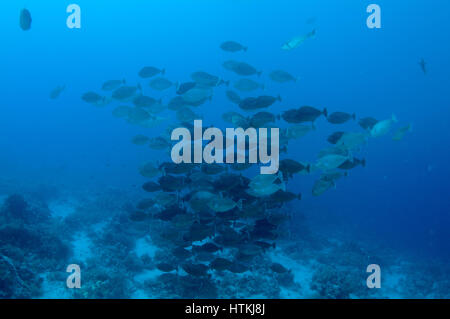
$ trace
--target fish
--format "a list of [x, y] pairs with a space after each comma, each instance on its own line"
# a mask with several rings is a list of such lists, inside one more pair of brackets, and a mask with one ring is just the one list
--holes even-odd
[[31, 29], [32, 19], [30, 11], [25, 8], [20, 11], [20, 16], [19, 23], [20, 27], [23, 31], [27, 31]]
[[163, 77], [156, 77], [150, 81], [149, 86], [153, 89], [159, 91], [163, 91], [168, 89], [173, 86], [177, 86], [178, 85], [171, 82], [171, 81]]
[[370, 117], [366, 117], [361, 119], [360, 119], [358, 123], [363, 129], [370, 131], [373, 127], [373, 126], [379, 122], [379, 121], [374, 118]]
[[171, 264], [172, 263], [168, 263], [162, 262], [164, 263], [158, 263], [155, 265], [158, 270], [165, 272], [171, 272], [178, 269], [177, 265]]
[[160, 171], [158, 167], [155, 163], [151, 162], [148, 162], [140, 166], [139, 171], [141, 175], [148, 178], [152, 178], [157, 176], [160, 175]]
[[184, 94], [182, 95], [183, 99], [187, 105], [194, 106], [198, 106], [204, 103], [209, 100], [209, 101], [212, 100], [213, 92], [211, 88], [207, 87], [196, 86], [196, 87], [188, 91]]
[[231, 191], [231, 190], [244, 184], [245, 183], [245, 179], [243, 176], [232, 173], [226, 173], [219, 175], [212, 183], [216, 191], [221, 191], [219, 192], [227, 191]]
[[280, 190], [278, 190], [278, 191], [268, 197], [268, 201], [278, 203], [286, 203], [295, 200], [295, 199], [300, 200], [302, 199], [302, 195], [301, 193], [297, 194], [295, 194], [291, 192]]
[[259, 89], [263, 89], [264, 91], [264, 85], [250, 79], [244, 78], [242, 79], [240, 79], [235, 82], [234, 83], [234, 88], [242, 92], [250, 92]]
[[380, 137], [388, 133], [391, 129], [392, 125], [398, 121], [394, 113], [391, 117], [391, 118], [377, 122], [372, 128], [370, 131], [370, 136], [373, 137]]
[[304, 136], [312, 130], [311, 126], [305, 125], [300, 125], [292, 125], [285, 129], [285, 136], [289, 139], [298, 139]]
[[188, 105], [185, 101], [182, 96], [176, 96], [170, 100], [167, 106], [169, 110], [176, 111], [177, 111]]
[[418, 63], [422, 71], [425, 75], [427, 74], [427, 70], [426, 65], [427, 64], [424, 59], [423, 57], [419, 62], [420, 63]]
[[58, 86], [53, 89], [50, 93], [50, 99], [57, 99], [60, 95], [65, 89], [65, 85], [61, 85], [63, 86]]
[[360, 165], [364, 168], [366, 164], [366, 160], [365, 159], [361, 159], [353, 158], [354, 159], [349, 159], [347, 160], [339, 166], [338, 167], [339, 169], [348, 170], [352, 169]]
[[224, 271], [229, 269], [233, 264], [233, 262], [229, 260], [224, 258], [219, 257], [210, 262], [209, 267], [211, 269], [218, 271]]
[[147, 108], [153, 106], [154, 104], [161, 103], [161, 101], [157, 101], [157, 100], [151, 97], [147, 96], [141, 94], [135, 97], [132, 102], [136, 107], [140, 107]]
[[149, 143], [149, 147], [154, 150], [164, 150], [170, 148], [171, 144], [165, 137], [159, 136], [158, 137], [150, 138], [148, 142]]
[[348, 176], [348, 173], [346, 172], [343, 173], [338, 171], [328, 171], [321, 174], [320, 179], [331, 181], [335, 181], [334, 182], [341, 178], [345, 176]]
[[249, 187], [246, 191], [249, 195], [256, 197], [260, 197], [269, 196], [275, 193], [279, 190], [286, 191], [285, 184], [281, 179], [282, 175], [280, 171], [278, 174], [266, 175], [258, 175], [253, 178], [250, 182]]
[[259, 112], [255, 114], [250, 118], [250, 125], [251, 127], [260, 128], [270, 123], [274, 123], [276, 119], [274, 114], [267, 112]]
[[241, 127], [243, 128], [248, 126], [249, 124], [249, 122], [247, 118], [237, 112], [231, 111], [222, 114], [222, 119], [226, 122], [234, 125], [237, 127]]
[[198, 192], [197, 192], [190, 198], [189, 203], [191, 207], [194, 211], [200, 212], [205, 211], [209, 209], [209, 207], [208, 203], [216, 197], [216, 195], [210, 192], [206, 191], [200, 191]]
[[271, 264], [270, 268], [273, 272], [281, 274], [282, 273], [286, 273], [291, 271], [289, 270], [282, 265], [278, 263], [274, 262], [276, 263], [272, 263], [272, 266]]
[[339, 139], [336, 143], [336, 147], [350, 151], [358, 151], [361, 147], [363, 145], [367, 143], [367, 137], [368, 137], [366, 133], [356, 132], [345, 132]]
[[287, 72], [282, 70], [275, 70], [270, 73], [269, 76], [272, 80], [272, 81], [280, 83], [295, 82], [298, 80], [293, 76]]
[[262, 71], [258, 71], [252, 66], [245, 62], [241, 62], [232, 60], [228, 60], [223, 63], [223, 67], [226, 69], [235, 73], [238, 75], [245, 76], [250, 76], [255, 75], [260, 76], [262, 73]]
[[157, 204], [162, 207], [165, 207], [169, 205], [173, 205], [177, 200], [177, 194], [172, 193], [160, 192], [158, 193], [156, 193], [156, 194], [153, 199], [154, 199]]
[[282, 172], [283, 178], [286, 180], [293, 177], [293, 174], [295, 174], [303, 171], [310, 172], [310, 165], [303, 165], [303, 164], [291, 159], [284, 159], [280, 161], [279, 166], [279, 171]]
[[314, 123], [317, 118], [323, 114], [326, 118], [328, 114], [326, 107], [321, 111], [313, 107], [307, 106], [303, 106], [297, 109], [293, 109], [283, 112], [281, 116], [286, 122], [293, 124], [297, 124], [306, 122], [310, 122]]
[[176, 117], [180, 122], [184, 122], [184, 123], [188, 122], [192, 122], [195, 120], [203, 118], [190, 109], [186, 107], [184, 107], [176, 111]]
[[165, 69], [161, 69], [154, 67], [150, 66], [146, 66], [141, 69], [138, 74], [141, 78], [150, 78], [160, 74], [164, 75], [165, 73]]
[[103, 106], [107, 100], [106, 97], [100, 95], [94, 92], [90, 91], [82, 95], [82, 100], [88, 103], [99, 106]]
[[282, 45], [281, 49], [287, 51], [289, 51], [297, 48], [302, 44], [308, 39], [315, 37], [316, 33], [316, 31], [314, 28], [313, 30], [305, 35], [299, 36], [297, 36], [288, 41], [284, 44]]
[[355, 120], [357, 118], [356, 117], [355, 113], [351, 114], [350, 114], [343, 112], [334, 112], [330, 114], [327, 117], [328, 122], [334, 124], [342, 124], [347, 122], [351, 119]]
[[127, 83], [125, 79], [122, 80], [109, 80], [103, 83], [102, 88], [102, 90], [107, 91], [111, 91], [115, 90], [121, 86]]
[[239, 43], [234, 41], [225, 41], [227, 42], [223, 42], [220, 46], [220, 48], [224, 51], [235, 53], [236, 52], [242, 51], [246, 52], [248, 48], [246, 47], [245, 47]]
[[218, 251], [222, 251], [223, 249], [223, 248], [218, 246], [213, 243], [206, 243], [202, 245], [192, 245], [192, 251], [197, 253], [200, 252], [205, 252], [214, 253]]
[[177, 89], [176, 94], [181, 95], [185, 94], [187, 92], [197, 86], [197, 82], [193, 81], [191, 82], [185, 82], [180, 84]]
[[151, 118], [150, 114], [142, 108], [136, 107], [132, 108], [131, 107], [128, 113], [127, 120], [130, 124], [141, 124]]
[[136, 95], [138, 91], [142, 91], [140, 85], [136, 85], [138, 86], [124, 86], [120, 87], [113, 91], [112, 96], [113, 99], [121, 101], [127, 101], [132, 99]]
[[241, 102], [241, 97], [235, 92], [231, 90], [227, 90], [226, 92], [226, 96], [228, 99], [230, 101], [235, 104], [239, 105]]
[[180, 259], [186, 259], [190, 258], [192, 254], [191, 251], [188, 250], [182, 247], [175, 247], [171, 252], [172, 255]]
[[348, 160], [348, 157], [346, 156], [335, 154], [331, 154], [323, 156], [319, 159], [315, 165], [316, 168], [323, 170], [329, 170], [334, 169], [338, 167]]
[[244, 110], [249, 111], [270, 107], [272, 105], [277, 101], [282, 101], [281, 97], [280, 96], [276, 97], [270, 96], [260, 96], [255, 98], [253, 97], [246, 98], [242, 100], [239, 104], [239, 107]]
[[181, 266], [184, 271], [190, 275], [197, 277], [202, 277], [207, 276], [209, 268], [206, 265], [202, 264], [186, 263]]
[[237, 202], [233, 201], [232, 199], [218, 196], [215, 196], [212, 200], [208, 202], [208, 207], [212, 210], [217, 213], [221, 213], [229, 211], [235, 208], [236, 207], [240, 210], [242, 210], [242, 199], [241, 199]]
[[328, 136], [327, 140], [330, 144], [334, 144], [335, 145], [341, 138], [345, 133], [346, 132], [339, 131], [337, 132], [335, 132]]
[[174, 217], [178, 215], [182, 215], [186, 213], [185, 210], [179, 207], [175, 204], [173, 205], [168, 207], [163, 209], [163, 210], [154, 215], [155, 218], [165, 221], [171, 221]]
[[407, 133], [412, 131], [412, 124], [408, 124], [408, 125], [401, 127], [397, 130], [392, 138], [394, 141], [398, 141], [402, 140]]
[[319, 196], [326, 192], [328, 190], [334, 187], [335, 187], [335, 183], [333, 180], [319, 179], [314, 183], [312, 191], [313, 196]]
[[227, 86], [229, 85], [229, 82], [221, 80], [219, 77], [210, 74], [206, 72], [200, 71], [191, 74], [191, 79], [199, 85], [209, 87], [215, 87], [224, 84]]
[[146, 199], [144, 199], [138, 202], [140, 203], [137, 204], [137, 208], [141, 210], [145, 210], [150, 208], [154, 206], [155, 204], [155, 203], [154, 199], [150, 198]]

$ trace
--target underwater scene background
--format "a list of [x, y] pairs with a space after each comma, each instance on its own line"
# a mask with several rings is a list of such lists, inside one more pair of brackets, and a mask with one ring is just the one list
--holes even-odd
[[[218, 0], [76, 1], [81, 10], [81, 28], [67, 28], [67, 1], [2, 1], [0, 5], [0, 96], [0, 298], [448, 298], [450, 294], [449, 182], [450, 174], [449, 92], [450, 56], [449, 1], [376, 0], [381, 9], [381, 29], [367, 27], [369, 1]], [[202, 119], [204, 127], [278, 127], [280, 136], [280, 172], [273, 176], [259, 178], [259, 165], [204, 164], [180, 165], [172, 164], [170, 132], [173, 128], [193, 126], [194, 119]], [[375, 263], [381, 268], [381, 288], [368, 289], [366, 267]], [[68, 289], [66, 266], [74, 264], [81, 268], [81, 288]]]

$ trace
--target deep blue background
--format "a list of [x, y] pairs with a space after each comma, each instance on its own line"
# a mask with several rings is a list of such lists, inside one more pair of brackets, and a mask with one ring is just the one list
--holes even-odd
[[[304, 192], [304, 200], [293, 208], [346, 233], [356, 239], [365, 237], [426, 256], [448, 257], [450, 249], [449, 149], [450, 141], [449, 119], [450, 29], [448, 22], [450, 3], [444, 0], [376, 1], [382, 8], [382, 30], [369, 30], [366, 26], [368, 1], [218, 0], [76, 1], [82, 8], [82, 30], [70, 30], [65, 26], [67, 1], [1, 2], [0, 7], [0, 153], [1, 177], [18, 184], [56, 183], [68, 188], [100, 189], [112, 185], [128, 189], [141, 181], [136, 168], [142, 162], [157, 155], [166, 160], [161, 154], [130, 144], [130, 138], [137, 133], [156, 136], [159, 131], [133, 127], [112, 117], [109, 109], [97, 109], [81, 101], [80, 96], [88, 90], [99, 90], [104, 80], [126, 78], [129, 84], [138, 83], [137, 73], [143, 65], [152, 65], [166, 68], [168, 78], [174, 81], [188, 80], [190, 72], [203, 70], [231, 80], [237, 78], [222, 68], [222, 61], [232, 58], [245, 60], [264, 72], [261, 81], [266, 84], [268, 94], [281, 94], [283, 101], [270, 109], [275, 113], [294, 107], [310, 105], [384, 119], [394, 113], [402, 126], [413, 122], [413, 132], [400, 142], [393, 142], [389, 136], [370, 140], [362, 155], [367, 161], [367, 168], [353, 170], [349, 177], [339, 181], [336, 189], [316, 198], [311, 197], [312, 183], [317, 176], [299, 177], [288, 186], [290, 190]], [[327, 145], [324, 138], [337, 129], [321, 118], [314, 133], [290, 146], [290, 157], [311, 162], [319, 150]], [[220, 114], [225, 110], [238, 110], [225, 98], [224, 89], [217, 89], [213, 102], [199, 109], [207, 122], [220, 126]], [[308, 32], [317, 27], [317, 36], [295, 50], [288, 52], [280, 50], [281, 45], [292, 37]], [[297, 83], [278, 85], [268, 79], [267, 74], [278, 67], [300, 77]], [[250, 48], [248, 52], [231, 55], [219, 49], [220, 43], [229, 39], [240, 41]], [[18, 14], [24, 5], [31, 11], [33, 18], [32, 30], [23, 33], [18, 26]], [[68, 87], [59, 100], [53, 101], [48, 98], [49, 92], [62, 83]], [[168, 101], [174, 91], [158, 94], [147, 87], [145, 93]], [[428, 62], [428, 75], [424, 75], [417, 64], [422, 57]], [[343, 127], [349, 130], [361, 130], [355, 122]], [[311, 17], [316, 19], [313, 25], [306, 23]]]

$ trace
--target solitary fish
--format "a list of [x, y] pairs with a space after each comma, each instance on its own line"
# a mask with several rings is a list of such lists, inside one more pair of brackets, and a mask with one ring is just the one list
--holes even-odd
[[247, 51], [247, 47], [245, 47], [239, 43], [238, 43], [234, 41], [227, 41], [223, 43], [222, 43], [220, 47], [223, 50], [229, 52], [237, 52], [242, 51], [246, 52]]
[[65, 85], [61, 85], [63, 86], [58, 86], [51, 91], [50, 96], [51, 99], [57, 99], [60, 95], [65, 89]]
[[408, 124], [407, 126], [401, 127], [397, 130], [392, 139], [396, 141], [399, 141], [403, 139], [403, 138], [406, 134], [407, 133], [412, 131], [412, 124]]
[[269, 75], [272, 80], [272, 81], [280, 83], [295, 82], [296, 82], [297, 79], [293, 76], [287, 72], [282, 70], [276, 70], [272, 72]]
[[316, 31], [315, 29], [305, 35], [292, 38], [291, 40], [287, 42], [282, 46], [282, 50], [286, 50], [287, 51], [292, 50], [298, 47], [308, 39], [314, 37], [316, 33]]
[[160, 74], [164, 75], [165, 73], [165, 69], [160, 69], [155, 67], [149, 66], [145, 66], [147, 67], [143, 67], [138, 74], [141, 78], [149, 78], [154, 76], [158, 74]]
[[20, 26], [22, 30], [26, 31], [30, 30], [31, 26], [32, 20], [30, 12], [26, 9], [22, 9], [20, 15]]
[[419, 64], [422, 70], [425, 75], [427, 74], [426, 64], [427, 64], [423, 58], [422, 58], [418, 64]]

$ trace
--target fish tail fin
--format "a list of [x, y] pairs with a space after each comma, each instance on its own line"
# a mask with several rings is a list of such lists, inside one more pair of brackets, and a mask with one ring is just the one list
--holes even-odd
[[276, 243], [274, 241], [272, 245], [273, 249], [277, 248], [276, 247]]
[[278, 95], [277, 98], [278, 101], [282, 102], [282, 99], [280, 95]]
[[124, 77], [122, 80], [123, 85], [124, 84], [126, 84], [126, 79]]
[[365, 167], [366, 165], [366, 159], [362, 159], [361, 162], [362, 167]]
[[309, 163], [306, 167], [306, 170], [309, 174], [311, 171], [311, 166]]
[[257, 74], [258, 78], [259, 77], [262, 75], [263, 71], [258, 71]]
[[328, 113], [327, 108], [324, 108], [323, 111], [323, 115], [326, 117], [328, 117]]
[[[278, 114], [276, 117], [277, 120], [281, 120], [281, 114]], [[288, 129], [287, 128], [287, 130], [288, 130]]]
[[162, 104], [162, 98], [160, 98], [157, 102], [160, 104]]
[[225, 84], [228, 88], [230, 84], [230, 80], [226, 81], [224, 81]]
[[166, 71], [166, 70], [164, 67], [161, 71], [161, 74], [164, 75], [165, 75]]
[[139, 90], [139, 92], [140, 90], [142, 94], [142, 87], [140, 83], [137, 85], [137, 87]]
[[243, 51], [246, 52], [247, 52], [248, 48], [249, 47], [243, 47]]
[[300, 193], [297, 195], [297, 199], [300, 200], [302, 199], [302, 193]]
[[352, 115], [353, 120], [356, 120], [356, 115], [354, 112]]

